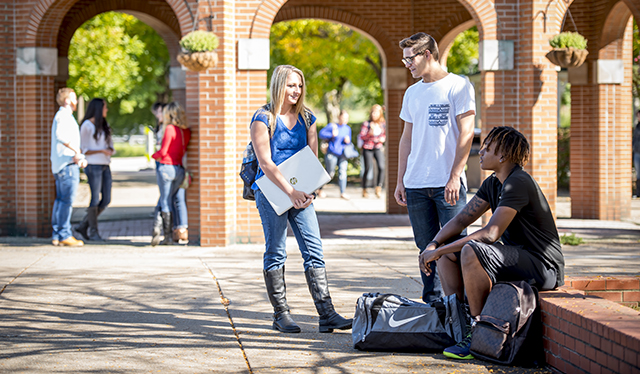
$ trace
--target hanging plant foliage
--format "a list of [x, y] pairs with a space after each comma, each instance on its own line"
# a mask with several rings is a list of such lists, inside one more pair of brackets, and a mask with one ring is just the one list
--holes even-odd
[[546, 57], [554, 64], [564, 68], [573, 68], [581, 66], [584, 62], [588, 54], [587, 47], [587, 40], [580, 34], [573, 32], [562, 32], [549, 40], [549, 44], [553, 47], [553, 50], [547, 53]]
[[218, 57], [215, 51], [219, 43], [218, 37], [212, 32], [196, 30], [190, 33], [181, 39], [180, 44], [183, 50], [177, 55], [177, 60], [188, 69], [194, 71], [203, 71], [217, 64]]

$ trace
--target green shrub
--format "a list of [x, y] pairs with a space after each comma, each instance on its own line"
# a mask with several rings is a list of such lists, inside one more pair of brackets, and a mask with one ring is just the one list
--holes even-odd
[[218, 38], [215, 34], [211, 32], [198, 30], [190, 33], [181, 39], [180, 44], [182, 48], [189, 52], [195, 52], [214, 51], [218, 46], [219, 42]]
[[554, 48], [568, 48], [583, 49], [587, 49], [587, 40], [581, 35], [577, 33], [573, 32], [562, 32], [549, 40], [549, 44]]
[[584, 243], [584, 240], [581, 238], [572, 233], [571, 235], [562, 235], [560, 238], [561, 244], [566, 245], [570, 245], [574, 246], [579, 245]]
[[146, 145], [131, 145], [128, 143], [115, 143], [114, 146], [116, 153], [113, 157], [141, 157], [147, 154]]

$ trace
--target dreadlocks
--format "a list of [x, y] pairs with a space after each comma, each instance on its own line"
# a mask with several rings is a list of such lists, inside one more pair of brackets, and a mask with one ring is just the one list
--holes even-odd
[[528, 161], [530, 150], [529, 144], [525, 136], [512, 127], [506, 126], [500, 126], [492, 129], [482, 143], [483, 147], [495, 146], [495, 152], [501, 151], [504, 158], [509, 161], [524, 167]]

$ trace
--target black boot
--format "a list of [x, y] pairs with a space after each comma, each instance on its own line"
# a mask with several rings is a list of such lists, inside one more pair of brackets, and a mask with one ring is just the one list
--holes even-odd
[[169, 245], [173, 244], [173, 240], [172, 225], [173, 227], [172, 214], [169, 212], [162, 212], [161, 214], [162, 220], [164, 239], [160, 244], [163, 245]]
[[636, 197], [639, 197], [640, 199], [640, 179], [637, 179], [636, 182]]
[[279, 269], [268, 271], [264, 270], [263, 273], [269, 299], [274, 309], [273, 320], [273, 328], [279, 331], [287, 333], [297, 333], [302, 332], [300, 328], [293, 320], [290, 314], [286, 299], [286, 286], [284, 276], [284, 267]]
[[153, 225], [152, 234], [151, 246], [156, 246], [160, 243], [162, 231], [162, 222], [163, 224], [161, 213], [159, 210], [156, 215], [155, 213], [154, 221]]
[[307, 283], [318, 313], [320, 317], [319, 322], [319, 332], [324, 333], [331, 332], [335, 329], [345, 330], [352, 328], [352, 319], [345, 319], [336, 312], [333, 305], [329, 291], [325, 268], [309, 268], [305, 273]]
[[98, 225], [98, 214], [99, 207], [89, 207], [87, 210], [88, 234], [90, 241], [105, 241], [99, 236]]
[[88, 212], [84, 217], [82, 221], [78, 225], [74, 226], [74, 230], [80, 234], [83, 238], [86, 241], [90, 240], [89, 236], [87, 231], [89, 227], [88, 216]]

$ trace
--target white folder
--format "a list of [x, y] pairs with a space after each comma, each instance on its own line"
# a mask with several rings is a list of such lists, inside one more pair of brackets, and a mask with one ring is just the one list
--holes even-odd
[[[330, 177], [309, 146], [305, 147], [279, 165], [278, 168], [286, 180], [297, 190], [310, 194], [330, 181]], [[294, 206], [285, 192], [283, 191], [265, 175], [263, 176], [256, 180], [256, 184], [270, 203], [276, 213], [281, 215]]]

